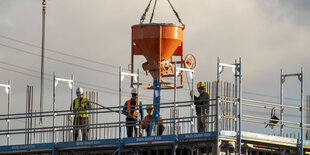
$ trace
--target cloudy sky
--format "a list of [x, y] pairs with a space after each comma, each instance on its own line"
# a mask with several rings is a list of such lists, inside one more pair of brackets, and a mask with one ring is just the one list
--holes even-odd
[[[242, 58], [243, 87], [243, 97], [248, 98], [279, 102], [280, 86], [280, 71], [281, 67], [284, 73], [299, 73], [302, 66], [304, 70], [304, 80], [305, 95], [309, 94], [310, 50], [310, 1], [306, 0], [293, 1], [289, 0], [275, 0], [271, 1], [251, 0], [245, 1], [237, 0], [171, 0], [186, 27], [184, 31], [184, 51], [195, 55], [197, 64], [195, 81], [212, 81], [216, 79], [216, 60], [219, 56], [223, 63], [233, 63], [235, 59]], [[130, 61], [131, 25], [138, 24], [141, 16], [149, 1], [141, 0], [47, 0], [46, 29], [46, 51], [45, 72], [50, 75], [54, 72], [61, 78], [69, 78], [73, 73], [78, 86], [82, 86], [87, 90], [99, 91], [99, 103], [109, 106], [118, 106], [118, 65], [126, 69]], [[40, 55], [42, 12], [41, 0], [0, 0], [0, 83], [7, 83], [7, 80], [12, 80], [13, 85], [12, 106], [12, 113], [25, 112], [26, 85], [34, 85], [35, 109], [39, 111], [40, 71]], [[174, 14], [166, 0], [158, 0], [153, 22], [160, 23], [174, 23], [179, 24]], [[287, 104], [295, 105], [299, 104], [299, 83], [296, 79], [292, 78], [286, 80], [284, 93]], [[70, 102], [70, 90], [67, 85], [58, 85], [57, 90], [57, 110], [68, 109]], [[51, 110], [52, 96], [52, 87], [51, 76], [46, 75], [44, 101], [44, 110]], [[0, 90], [1, 114], [7, 114], [7, 100], [4, 90]], [[147, 104], [151, 103], [152, 91], [143, 91], [141, 100]], [[179, 90], [179, 100], [189, 100], [187, 83], [184, 90]], [[173, 101], [170, 90], [161, 97], [163, 102]], [[229, 70], [225, 71], [223, 80], [233, 82], [233, 77]], [[124, 91], [130, 91], [129, 80], [124, 80]], [[0, 137], [1, 145], [6, 142], [4, 137]], [[146, 19], [147, 23], [150, 16], [150, 11]], [[128, 97], [122, 97], [124, 102]], [[162, 115], [169, 116], [168, 112]]]

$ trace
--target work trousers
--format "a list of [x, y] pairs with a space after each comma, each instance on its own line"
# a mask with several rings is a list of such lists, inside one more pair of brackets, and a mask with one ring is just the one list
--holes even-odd
[[73, 135], [74, 141], [77, 141], [79, 135], [79, 131], [80, 129], [82, 133], [82, 137], [83, 141], [86, 140], [88, 140], [88, 134], [89, 130], [88, 123], [89, 125], [88, 118], [89, 117], [79, 117], [75, 116], [74, 119], [73, 126], [74, 124], [73, 131]]
[[133, 130], [136, 138], [137, 136], [137, 129], [136, 125], [137, 121], [135, 119], [131, 118], [126, 118], [126, 125], [127, 133], [127, 137], [133, 137]]
[[[158, 125], [157, 134], [157, 136], [161, 136], [163, 133], [165, 129], [166, 128], [162, 125]], [[146, 129], [147, 133], [147, 136], [151, 136], [150, 132], [152, 131], [149, 131], [149, 129], [150, 125], [148, 125]]]
[[208, 128], [207, 119], [206, 115], [207, 117], [207, 114], [197, 114], [198, 118], [197, 119], [197, 126], [198, 132], [207, 132]]

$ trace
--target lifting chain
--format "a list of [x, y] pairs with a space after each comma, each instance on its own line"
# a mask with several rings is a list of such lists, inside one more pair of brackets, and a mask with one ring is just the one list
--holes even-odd
[[152, 1], [153, 0], [150, 0], [150, 1], [146, 9], [145, 10], [145, 11], [142, 16], [140, 20], [140, 24], [144, 24], [143, 23], [145, 19], [146, 13], [148, 12], [150, 5]]
[[182, 22], [182, 21], [179, 16], [178, 14], [171, 3], [170, 0], [168, 0], [168, 1], [170, 5], [173, 10], [173, 11], [178, 19], [178, 21], [183, 25], [181, 26], [185, 26]]
[[[147, 7], [144, 12], [140, 19], [140, 24], [143, 24], [144, 21], [147, 13], [149, 10], [151, 4], [153, 0], [150, 0], [149, 5], [148, 3]], [[179, 16], [179, 15], [175, 9], [170, 1], [171, 0], [167, 0], [171, 7], [173, 11], [179, 22], [180, 24], [181, 22], [182, 26], [185, 26], [182, 21], [180, 17]], [[151, 25], [153, 18], [155, 9], [157, 2], [157, 0], [155, 0], [155, 2], [153, 8], [152, 14], [150, 20], [149, 24], [150, 23]]]

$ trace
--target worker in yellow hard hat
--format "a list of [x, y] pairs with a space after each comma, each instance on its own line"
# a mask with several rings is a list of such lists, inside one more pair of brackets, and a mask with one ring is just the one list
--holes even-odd
[[[147, 107], [146, 105], [146, 110], [148, 114], [144, 119], [144, 121], [142, 123], [142, 129], [145, 129], [147, 133], [147, 136], [151, 136], [150, 125], [153, 113], [154, 110], [152, 105], [148, 105]], [[157, 134], [155, 135], [159, 136], [162, 135], [163, 132], [165, 128], [163, 124], [162, 117], [163, 116], [159, 115], [159, 119], [158, 123]]]
[[193, 95], [193, 93], [191, 90], [190, 95], [192, 97], [194, 96], [194, 102], [196, 109], [197, 120], [197, 124], [198, 132], [207, 132], [207, 127], [208, 129], [207, 122], [207, 116], [209, 113], [209, 93], [206, 89], [206, 83], [204, 82], [198, 82], [197, 85], [197, 89], [200, 95], [198, 97]]

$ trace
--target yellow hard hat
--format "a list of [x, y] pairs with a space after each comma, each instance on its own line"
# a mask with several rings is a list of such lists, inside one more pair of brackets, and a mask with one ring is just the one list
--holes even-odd
[[146, 109], [152, 109], [154, 107], [152, 105], [148, 105], [147, 104]]
[[204, 87], [206, 87], [206, 83], [204, 82], [198, 82], [197, 84], [197, 88]]

